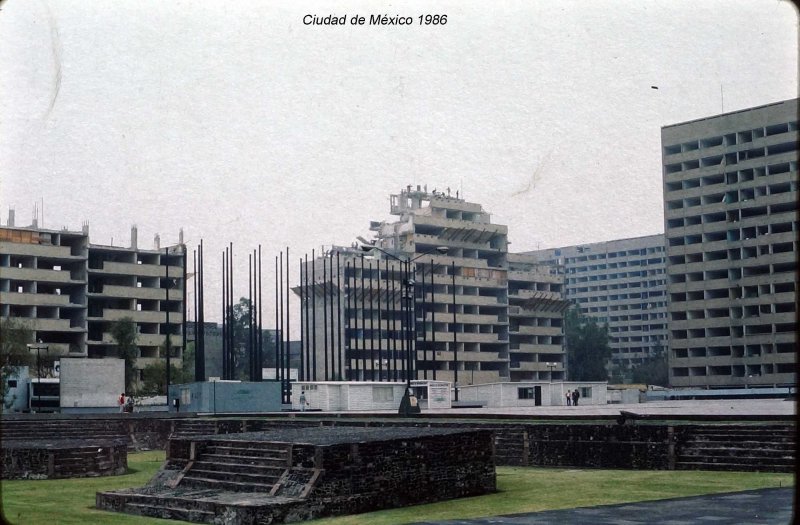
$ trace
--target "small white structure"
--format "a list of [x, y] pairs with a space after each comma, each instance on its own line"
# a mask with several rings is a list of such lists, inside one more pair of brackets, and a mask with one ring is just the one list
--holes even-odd
[[579, 405], [589, 405], [606, 404], [606, 382], [557, 382], [524, 381], [520, 382], [505, 382], [459, 386], [459, 400], [484, 403], [489, 407], [522, 407], [545, 406], [566, 406], [566, 394], [577, 389], [580, 395]]
[[307, 403], [306, 410], [343, 411], [398, 410], [407, 385], [400, 382], [322, 381], [314, 382], [298, 382], [292, 384], [292, 409], [301, 410], [300, 397], [303, 392]]
[[411, 380], [412, 390], [419, 400], [421, 409], [448, 409], [452, 407], [451, 394], [452, 396], [452, 383], [445, 381], [423, 380]]
[[118, 400], [120, 393], [125, 392], [125, 375], [124, 360], [116, 358], [93, 359], [79, 358], [61, 358], [60, 365], [60, 407], [62, 412], [84, 411], [88, 409], [101, 409], [101, 411], [119, 411]]
[[7, 389], [3, 403], [2, 411], [7, 413], [12, 412], [22, 412], [29, 409], [28, 395], [29, 391], [29, 366], [23, 366], [18, 369], [16, 373], [7, 377]]

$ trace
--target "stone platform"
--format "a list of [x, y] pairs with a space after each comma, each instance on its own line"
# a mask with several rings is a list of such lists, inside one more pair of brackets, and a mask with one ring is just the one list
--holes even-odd
[[127, 472], [127, 441], [123, 439], [54, 439], [48, 440], [2, 441], [2, 479], [48, 479], [89, 477], [119, 475]]
[[168, 448], [167, 462], [145, 487], [96, 494], [97, 507], [105, 510], [206, 523], [249, 524], [300, 521], [331, 515], [350, 514], [483, 494], [496, 490], [492, 432], [488, 430], [396, 427], [369, 428], [316, 427], [311, 428], [171, 438]]

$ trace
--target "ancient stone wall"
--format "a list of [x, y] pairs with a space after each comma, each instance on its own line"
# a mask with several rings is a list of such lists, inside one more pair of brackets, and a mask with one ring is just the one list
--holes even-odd
[[11, 445], [5, 443], [2, 449], [2, 479], [50, 479], [104, 476], [124, 474], [127, 470], [127, 446], [124, 442], [110, 443], [94, 443], [88, 444], [80, 440], [61, 440], [57, 446], [49, 443], [35, 442], [19, 443]]

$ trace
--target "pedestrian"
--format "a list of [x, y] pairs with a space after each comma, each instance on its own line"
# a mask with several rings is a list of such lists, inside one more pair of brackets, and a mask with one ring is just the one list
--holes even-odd
[[121, 393], [118, 399], [119, 411], [120, 413], [124, 412], [125, 402], [125, 396], [124, 392], [122, 393]]
[[573, 391], [572, 396], [572, 402], [573, 406], [578, 406], [578, 401], [580, 397], [580, 395], [578, 390], [577, 388]]
[[306, 405], [307, 403], [305, 393], [306, 392], [302, 391], [301, 392], [299, 399], [300, 407], [302, 413], [306, 410]]
[[569, 391], [565, 394], [566, 400], [566, 404], [567, 406], [571, 406], [571, 394]]

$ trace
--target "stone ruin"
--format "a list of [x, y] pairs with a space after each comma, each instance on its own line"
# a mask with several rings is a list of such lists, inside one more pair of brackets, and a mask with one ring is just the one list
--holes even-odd
[[2, 440], [2, 479], [55, 479], [106, 476], [126, 474], [127, 468], [127, 442], [121, 439], [58, 439], [54, 440]]
[[97, 493], [96, 504], [99, 509], [163, 518], [215, 524], [261, 524], [300, 521], [333, 515], [351, 514], [490, 493], [496, 490], [493, 436], [490, 430], [413, 428], [352, 428], [319, 427], [221, 435], [210, 435], [170, 439], [165, 464], [145, 487]]

